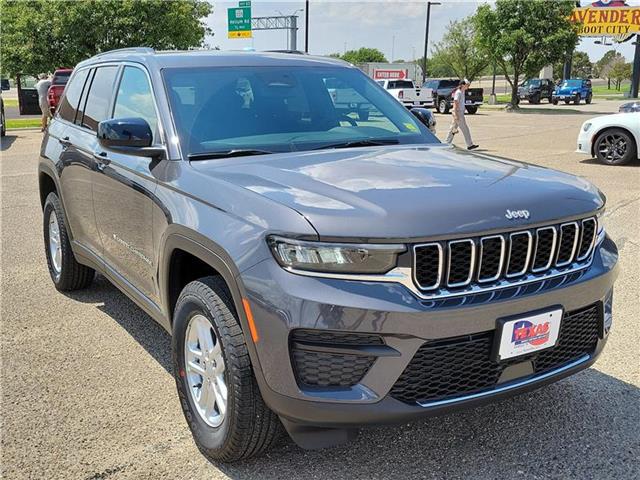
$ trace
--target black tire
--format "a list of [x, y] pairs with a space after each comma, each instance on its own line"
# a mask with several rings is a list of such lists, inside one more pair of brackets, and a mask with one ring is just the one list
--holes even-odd
[[450, 109], [446, 99], [442, 98], [438, 100], [438, 102], [436, 108], [438, 112], [439, 113], [444, 114], [448, 114]]
[[467, 112], [472, 115], [476, 114], [478, 110], [478, 106], [472, 105], [471, 106], [467, 106], [465, 107]]
[[581, 96], [578, 94], [575, 99], [574, 102], [575, 105], [579, 105], [581, 100]]
[[556, 104], [558, 103], [553, 101], [553, 97], [551, 96], [549, 96], [548, 99], [549, 104]]
[[[594, 142], [594, 151], [599, 161], [604, 164], [609, 165], [622, 165], [627, 164], [637, 158], [637, 146], [634, 139], [629, 133], [624, 130], [616, 128], [612, 128], [599, 133]], [[607, 144], [617, 144], [616, 152], [606, 150]], [[619, 142], [625, 143], [623, 148]], [[625, 153], [620, 155], [622, 149]]]
[[592, 95], [593, 94], [589, 93], [586, 98], [585, 101], [586, 104], [591, 104], [592, 100]]
[[369, 114], [370, 114], [369, 110], [364, 110], [364, 109], [358, 111], [358, 117], [360, 121], [367, 121], [369, 118]]
[[553, 104], [554, 105], [558, 105], [558, 100], [556, 99], [551, 99], [551, 101]]
[[532, 104], [539, 104], [540, 102], [540, 96], [536, 94], [531, 97], [530, 96], [529, 103]]
[[570, 99], [565, 99], [564, 102], [567, 106], [570, 102]]
[[[48, 267], [51, 278], [56, 288], [61, 291], [70, 291], [82, 289], [88, 287], [92, 282], [96, 272], [91, 268], [77, 262], [71, 248], [70, 242], [63, 209], [60, 201], [56, 193], [52, 192], [47, 196], [44, 207], [43, 222], [43, 229], [45, 244], [45, 253], [47, 260]], [[59, 272], [56, 271], [49, 246], [50, 244], [49, 222], [53, 213], [55, 213], [59, 231], [59, 243], [61, 250], [61, 267]]]
[[6, 136], [6, 122], [4, 109], [4, 107], [0, 113], [1, 128], [0, 129], [0, 136], [2, 137]]
[[[173, 359], [174, 375], [183, 412], [199, 449], [209, 460], [231, 462], [258, 455], [271, 447], [280, 436], [282, 428], [279, 418], [264, 403], [254, 376], [243, 332], [238, 321], [233, 301], [224, 282], [218, 277], [205, 277], [190, 283], [182, 290], [175, 308], [173, 331]], [[228, 392], [227, 409], [221, 424], [215, 428], [205, 422], [196, 408], [188, 386], [185, 371], [184, 349], [186, 330], [190, 319], [197, 314], [203, 315], [210, 322], [216, 338], [220, 340], [225, 366], [224, 376]]]

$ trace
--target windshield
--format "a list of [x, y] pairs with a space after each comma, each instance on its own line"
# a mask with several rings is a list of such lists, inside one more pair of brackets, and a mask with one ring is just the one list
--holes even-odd
[[582, 84], [582, 80], [566, 80], [562, 83], [562, 87], [570, 87], [568, 88], [575, 87], [580, 87]]
[[529, 79], [522, 84], [522, 86], [526, 87], [531, 86], [539, 86], [540, 84], [540, 80], [538, 79]]
[[360, 71], [356, 69], [339, 67], [208, 67], [204, 68], [173, 68], [163, 70], [166, 87], [183, 152], [187, 156], [227, 150], [260, 150], [269, 152], [285, 152], [317, 149], [345, 142], [382, 141], [389, 143], [439, 143], [435, 136], [396, 100]]

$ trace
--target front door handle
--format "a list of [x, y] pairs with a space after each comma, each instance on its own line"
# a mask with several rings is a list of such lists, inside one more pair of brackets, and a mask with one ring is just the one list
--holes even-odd
[[69, 137], [70, 136], [65, 136], [67, 137], [59, 138], [59, 143], [65, 148], [69, 147], [71, 144]]
[[105, 167], [112, 161], [107, 157], [107, 153], [103, 151], [99, 151], [101, 152], [94, 152], [93, 156], [96, 161], [96, 165], [98, 170], [100, 171], [104, 171]]

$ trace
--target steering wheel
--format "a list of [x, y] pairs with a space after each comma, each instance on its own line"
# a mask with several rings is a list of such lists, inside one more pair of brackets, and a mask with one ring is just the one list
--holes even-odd
[[340, 114], [338, 118], [340, 122], [341, 121], [345, 121], [347, 122], [352, 126], [357, 127], [358, 125], [355, 119], [352, 118], [345, 114]]

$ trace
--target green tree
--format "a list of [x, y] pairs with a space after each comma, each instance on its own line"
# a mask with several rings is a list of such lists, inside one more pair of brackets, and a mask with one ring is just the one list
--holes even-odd
[[[572, 57], [572, 61], [571, 78], [591, 78], [594, 74], [594, 64], [592, 64], [587, 53], [586, 52], [576, 51]], [[555, 81], [563, 78], [564, 59], [553, 64], [553, 75]]]
[[448, 67], [459, 78], [466, 78], [472, 81], [481, 74], [490, 62], [489, 57], [484, 50], [479, 47], [476, 37], [476, 29], [473, 17], [469, 17], [461, 21], [451, 21], [446, 32], [441, 42], [435, 45], [435, 54], [440, 62]]
[[2, 0], [0, 4], [0, 22], [2, 26], [2, 41], [0, 45], [0, 62], [4, 74], [14, 76], [18, 73], [33, 74], [52, 71], [61, 66], [72, 67], [80, 61], [101, 52], [123, 47], [144, 46], [160, 49], [185, 49], [202, 46], [206, 34], [212, 33], [203, 20], [212, 12], [212, 5], [205, 1], [195, 0], [100, 0], [51, 1], [43, 0]]
[[353, 64], [358, 64], [370, 62], [387, 62], [387, 60], [382, 52], [375, 48], [369, 48], [363, 47], [357, 50], [351, 50], [347, 51], [339, 57], [342, 59]]
[[608, 72], [608, 77], [615, 81], [616, 90], [620, 91], [622, 82], [625, 80], [630, 79], [632, 74], [632, 67], [631, 63], [626, 63], [622, 57], [616, 57], [610, 62]]
[[521, 79], [535, 76], [545, 65], [552, 64], [564, 58], [567, 52], [573, 51], [578, 41], [577, 27], [569, 21], [569, 16], [575, 5], [575, 1], [561, 0], [551, 2], [540, 0], [496, 0], [494, 8], [486, 4], [479, 7], [475, 16], [477, 37], [479, 45], [490, 58], [498, 65], [512, 89], [511, 96], [511, 107], [517, 109], [518, 99], [517, 89]]
[[[457, 77], [456, 73], [451, 67], [451, 66], [444, 62], [442, 55], [435, 53], [431, 57], [427, 59], [427, 65], [426, 78], [434, 78]], [[416, 63], [422, 67], [423, 63], [422, 57], [415, 60], [414, 63]]]
[[611, 69], [612, 63], [616, 58], [620, 58], [623, 56], [615, 50], [612, 49], [606, 52], [601, 59], [596, 62], [594, 66], [594, 75], [598, 78], [606, 78], [608, 83], [608, 89], [611, 89], [611, 77], [609, 73]]

